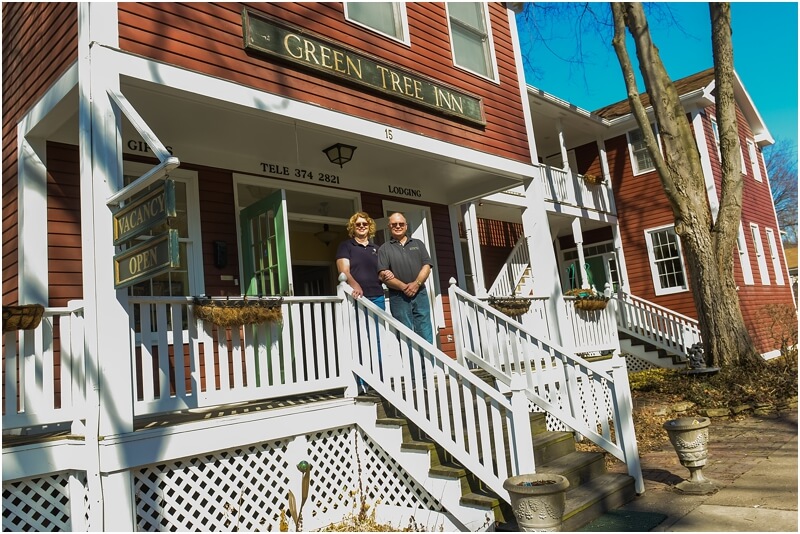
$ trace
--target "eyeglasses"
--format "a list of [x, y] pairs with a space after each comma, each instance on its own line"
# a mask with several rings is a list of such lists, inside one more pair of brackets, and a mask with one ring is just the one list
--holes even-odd
[[356, 227], [368, 227], [369, 225], [369, 223], [363, 222], [358, 222], [354, 223], [355, 228]]
[[401, 228], [406, 226], [406, 223], [390, 223], [389, 226], [395, 228]]

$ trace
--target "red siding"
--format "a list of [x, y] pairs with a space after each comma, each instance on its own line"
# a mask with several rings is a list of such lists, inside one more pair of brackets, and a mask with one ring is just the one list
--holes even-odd
[[[644, 234], [644, 229], [673, 224], [672, 212], [656, 172], [633, 176], [627, 148], [626, 135], [605, 141], [614, 191], [630, 286], [634, 294], [689, 316], [697, 318], [692, 295], [689, 291], [659, 297], [655, 296]], [[793, 307], [788, 278], [784, 275], [785, 284], [780, 286], [775, 283], [775, 274], [771, 259], [766, 258], [771, 285], [762, 285], [755, 253], [755, 246], [749, 228], [750, 222], [758, 224], [765, 255], [769, 252], [765, 229], [771, 228], [777, 241], [779, 236], [772, 198], [766, 178], [760, 183], [753, 176], [746, 139], [754, 139], [751, 130], [741, 111], [737, 110], [739, 133], [745, 161], [745, 171], [742, 204], [742, 222], [755, 284], [745, 285], [738, 253], [734, 259], [734, 277], [739, 289], [740, 305], [745, 322], [760, 351], [765, 352], [778, 348], [769, 332], [769, 327], [762, 310], [769, 304], [783, 304]], [[711, 123], [715, 108], [711, 107], [703, 111], [702, 122], [717, 194], [721, 191], [721, 170]], [[762, 177], [766, 177], [765, 166], [759, 150], [759, 162], [762, 172]], [[784, 258], [780, 257], [781, 264], [785, 274]]]
[[[17, 222], [18, 205], [17, 141], [16, 126], [20, 119], [77, 57], [77, 3], [20, 3], [4, 2], [2, 7], [3, 29], [2, 35], [3, 57], [2, 108], [3, 112], [2, 133], [2, 175], [3, 253], [2, 258], [3, 304], [14, 304], [18, 301]], [[53, 42], [58, 42], [59, 46], [53, 47]]]
[[48, 190], [47, 226], [48, 235], [49, 306], [66, 306], [68, 301], [83, 298], [80, 195], [80, 177], [79, 150], [74, 146], [52, 143], [47, 144]]
[[[406, 46], [345, 21], [342, 3], [287, 3], [236, 3], [119, 3], [120, 46], [124, 50], [198, 72], [223, 78], [258, 89], [461, 145], [526, 162], [530, 160], [507, 13], [500, 3], [489, 4], [493, 37], [499, 72], [499, 84], [453, 67], [445, 7], [443, 3], [407, 3], [411, 47]], [[483, 101], [487, 124], [485, 128], [459, 123], [423, 109], [354, 87], [323, 75], [306, 71], [245, 51], [242, 42], [242, 10], [245, 6], [417, 73], [425, 75], [481, 97]]]

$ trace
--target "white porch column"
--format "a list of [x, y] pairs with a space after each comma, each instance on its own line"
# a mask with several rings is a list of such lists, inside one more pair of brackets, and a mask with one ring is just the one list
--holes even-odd
[[533, 283], [534, 295], [548, 297], [545, 304], [549, 330], [552, 334], [554, 342], [568, 347], [572, 342], [572, 334], [566, 326], [563, 332], [559, 325], [568, 325], [563, 296], [560, 285], [557, 260], [553, 246], [546, 209], [544, 205], [543, 184], [541, 180], [531, 179], [525, 185], [526, 206], [522, 213], [522, 221], [531, 260], [531, 273], [533, 277]]
[[557, 129], [558, 135], [559, 144], [562, 161], [561, 168], [564, 170], [569, 170], [569, 166], [568, 157], [565, 140], [563, 127], [560, 119], [556, 119], [555, 125]]
[[466, 289], [466, 275], [462, 248], [458, 223], [461, 218], [461, 210], [459, 206], [455, 205], [448, 205], [448, 211], [456, 267], [456, 274], [459, 287]]
[[581, 219], [577, 217], [572, 220], [572, 226], [573, 238], [575, 242], [578, 255], [578, 259], [579, 263], [578, 267], [579, 279], [581, 284], [581, 288], [585, 289], [589, 288], [588, 280], [585, 271], [585, 258], [582, 243], [583, 243], [581, 223]]
[[623, 293], [630, 294], [630, 287], [627, 275], [627, 267], [624, 254], [621, 237], [618, 224], [614, 224], [612, 227], [613, 243], [617, 263], [617, 267], [619, 279], [619, 286], [618, 297]]
[[103, 474], [100, 437], [127, 433], [133, 431], [133, 398], [134, 394], [130, 335], [125, 307], [126, 292], [114, 290], [112, 214], [105, 200], [122, 186], [121, 121], [107, 94], [107, 88], [119, 89], [119, 76], [113, 63], [106, 60], [99, 43], [117, 45], [117, 3], [79, 3], [79, 123], [82, 255], [85, 326], [85, 353], [87, 369], [87, 476], [90, 494], [91, 528], [103, 531], [132, 531], [136, 529], [134, 496], [130, 471]]
[[487, 295], [487, 288], [483, 269], [479, 237], [478, 231], [477, 212], [476, 213], [477, 206], [475, 202], [466, 203], [463, 213], [463, 219], [473, 277], [475, 295], [479, 297], [483, 297]]
[[17, 128], [18, 140], [18, 233], [20, 245], [18, 249], [18, 304], [37, 304], [48, 305], [49, 297], [48, 252], [47, 219], [42, 215], [47, 213], [47, 188], [46, 143], [43, 139], [30, 140], [25, 137], [27, 129], [21, 126]]

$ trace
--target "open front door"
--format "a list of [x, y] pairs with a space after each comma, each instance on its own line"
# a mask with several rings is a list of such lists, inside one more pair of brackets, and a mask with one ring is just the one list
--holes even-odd
[[291, 261], [288, 243], [288, 224], [285, 193], [281, 188], [261, 200], [243, 209], [240, 214], [243, 262], [243, 288], [246, 295], [279, 295], [288, 296], [293, 295], [291, 275]]

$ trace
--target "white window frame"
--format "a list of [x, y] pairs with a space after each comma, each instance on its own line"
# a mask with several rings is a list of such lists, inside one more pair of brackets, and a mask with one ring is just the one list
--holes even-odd
[[761, 173], [760, 164], [758, 156], [758, 151], [756, 150], [756, 146], [753, 140], [747, 139], [746, 142], [747, 143], [751, 166], [754, 178], [758, 182], [763, 182], [763, 178]]
[[[205, 293], [201, 227], [200, 220], [198, 172], [179, 168], [171, 170], [168, 176], [176, 181], [180, 181], [186, 184], [187, 206], [187, 224], [188, 238], [179, 238], [179, 242], [186, 243], [187, 263], [188, 278], [189, 282], [188, 295], [200, 295]], [[152, 169], [152, 165], [135, 162], [123, 161], [124, 175], [132, 175], [139, 176]]]
[[778, 249], [775, 237], [774, 232], [771, 228], [766, 228], [765, 231], [769, 248], [769, 251], [775, 275], [776, 285], [785, 285], [785, 281], [782, 270], [778, 252]]
[[482, 74], [462, 65], [459, 65], [456, 59], [455, 45], [452, 28], [452, 20], [450, 14], [450, 4], [445, 2], [452, 60], [455, 67], [480, 77], [491, 81], [497, 83], [499, 79], [497, 62], [491, 25], [487, 2], [472, 2], [481, 5], [486, 29], [486, 38], [488, 46], [485, 50], [489, 57], [486, 58], [489, 75]]
[[720, 141], [718, 125], [714, 116], [710, 116], [710, 120], [712, 128], [713, 135], [715, 143], [716, 151], [718, 156], [718, 160], [721, 165], [721, 156]]
[[741, 174], [743, 175], [747, 175], [747, 169], [743, 151], [741, 145], [741, 140], [738, 144], [738, 146], [740, 154], [740, 164]]
[[762, 240], [760, 234], [758, 225], [754, 223], [750, 223], [751, 236], [754, 243], [754, 247], [762, 285], [769, 285], [771, 284], [767, 267], [766, 257], [764, 251]]
[[[644, 230], [645, 238], [654, 290], [657, 296], [673, 294], [688, 291], [688, 278], [683, 257], [680, 237], [674, 230], [674, 225], [665, 225], [659, 227], [649, 228]], [[665, 288], [661, 286], [660, 277], [656, 260], [651, 234], [661, 232], [665, 230], [671, 230], [676, 240], [677, 250], [684, 281], [682, 286], [671, 287]]]
[[738, 231], [738, 234], [736, 243], [743, 275], [744, 283], [747, 285], [754, 285], [754, 279], [747, 246], [742, 224], [740, 223]]
[[[640, 169], [638, 161], [631, 139], [631, 134], [636, 131], [640, 131], [640, 128], [635, 128], [626, 132], [626, 138], [633, 175], [635, 176], [655, 171], [655, 161], [652, 167]], [[653, 122], [650, 125], [659, 146], [659, 152], [661, 149], [660, 137]], [[645, 144], [642, 150], [646, 151], [649, 158], [649, 153]], [[642, 133], [642, 142], [644, 142], [644, 137]]]
[[344, 14], [347, 21], [353, 24], [408, 46], [410, 46], [410, 37], [408, 21], [407, 10], [405, 2], [382, 2], [392, 4], [394, 11], [400, 25], [400, 29], [402, 34], [400, 37], [386, 33], [365, 23], [352, 18], [349, 12], [349, 4], [354, 3], [361, 3], [359, 2], [344, 2]]

